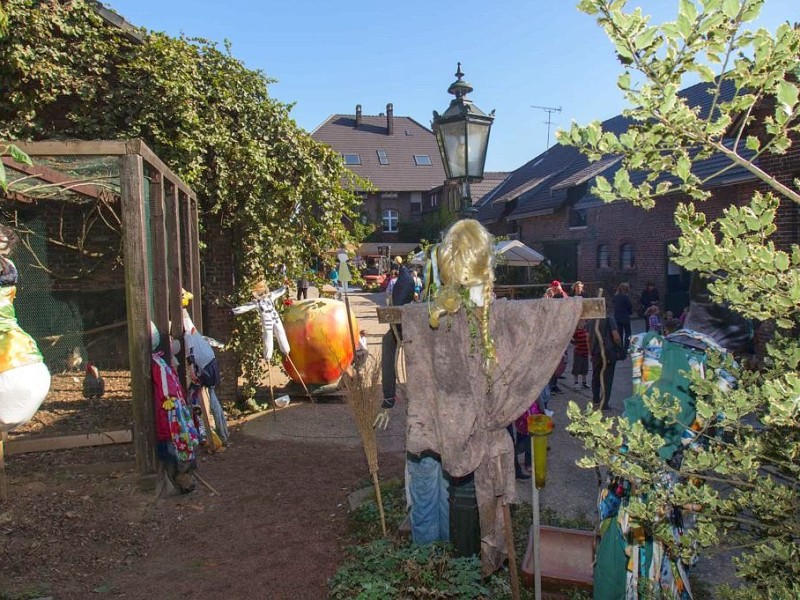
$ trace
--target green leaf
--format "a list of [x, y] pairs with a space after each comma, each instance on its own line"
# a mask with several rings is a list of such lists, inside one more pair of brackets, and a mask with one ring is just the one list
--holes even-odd
[[778, 85], [776, 92], [776, 97], [781, 108], [787, 115], [791, 115], [798, 100], [798, 89], [796, 85], [787, 81], [781, 81]]
[[758, 151], [761, 147], [761, 143], [759, 139], [755, 136], [749, 135], [746, 139], [746, 147], [750, 150], [754, 151]]
[[740, 4], [739, 0], [723, 0], [721, 8], [722, 12], [726, 17], [730, 19], [734, 19], [738, 15], [740, 8]]
[[678, 159], [675, 170], [676, 174], [682, 181], [686, 182], [689, 178], [691, 167], [691, 162], [686, 154], [682, 154]]
[[30, 166], [32, 166], [32, 161], [28, 155], [21, 150], [16, 146], [12, 144], [8, 148], [8, 153], [16, 162]]

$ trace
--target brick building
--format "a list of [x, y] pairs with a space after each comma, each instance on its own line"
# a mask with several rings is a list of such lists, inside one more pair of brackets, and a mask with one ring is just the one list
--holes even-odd
[[363, 223], [374, 223], [377, 227], [376, 234], [369, 239], [374, 242], [418, 242], [420, 228], [425, 214], [438, 211], [447, 191], [444, 187], [445, 173], [435, 137], [431, 130], [409, 117], [395, 116], [392, 103], [386, 105], [386, 112], [376, 116], [363, 115], [361, 105], [357, 105], [354, 115], [334, 114], [310, 133], [316, 141], [329, 145], [340, 154], [348, 168], [361, 178], [369, 180], [376, 190], [360, 192], [364, 202], [360, 216]]
[[[689, 274], [669, 260], [669, 245], [677, 240], [680, 232], [673, 219], [677, 203], [689, 200], [684, 194], [676, 193], [660, 198], [653, 209], [646, 210], [622, 201], [606, 204], [591, 194], [594, 178], [602, 174], [611, 181], [620, 164], [620, 158], [613, 155], [592, 163], [574, 147], [556, 145], [513, 172], [480, 202], [478, 219], [497, 235], [509, 235], [542, 252], [550, 262], [555, 276], [566, 281], [582, 280], [612, 292], [622, 281], [631, 284], [631, 297], [636, 300], [648, 281], [654, 282], [661, 295], [665, 310], [680, 311], [688, 302]], [[734, 166], [707, 182], [712, 198], [696, 206], [710, 221], [720, 216], [727, 206], [745, 204], [756, 190], [766, 190], [767, 186], [742, 167]], [[800, 149], [796, 143], [786, 154], [761, 156], [757, 162], [760, 168], [787, 184], [800, 175]], [[796, 205], [785, 199], [778, 213], [776, 243], [781, 246], [800, 240], [800, 217]], [[710, 108], [709, 84], [701, 83], [680, 92], [690, 105], [698, 107], [701, 115]], [[694, 162], [692, 169], [698, 176], [711, 176], [730, 163], [722, 155]], [[602, 123], [603, 130], [620, 134], [631, 124], [628, 118], [617, 116]], [[730, 99], [735, 92], [730, 82], [723, 82], [722, 99]], [[756, 117], [753, 129], [760, 127], [760, 120]], [[740, 146], [739, 153], [746, 156], [748, 151]]]

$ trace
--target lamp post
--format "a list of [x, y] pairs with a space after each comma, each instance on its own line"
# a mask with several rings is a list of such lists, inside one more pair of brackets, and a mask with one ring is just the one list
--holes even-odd
[[457, 80], [449, 86], [448, 93], [455, 96], [444, 113], [433, 112], [432, 128], [436, 137], [448, 181], [460, 182], [462, 184], [461, 217], [474, 215], [470, 194], [470, 183], [483, 180], [483, 176], [490, 130], [494, 117], [494, 110], [488, 115], [476, 106], [465, 96], [474, 90], [464, 79], [459, 61], [456, 74]]

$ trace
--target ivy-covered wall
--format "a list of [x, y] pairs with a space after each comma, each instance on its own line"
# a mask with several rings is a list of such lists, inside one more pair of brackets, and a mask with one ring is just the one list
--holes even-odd
[[[213, 261], [217, 252], [233, 257], [235, 290], [205, 288], [206, 295], [222, 303], [236, 303], [249, 298], [251, 284], [264, 277], [272, 287], [279, 283], [266, 265], [286, 263], [290, 278], [307, 266], [313, 257], [345, 243], [352, 236], [343, 224], [355, 220], [359, 203], [352, 191], [353, 177], [336, 154], [316, 142], [290, 118], [291, 106], [270, 97], [265, 73], [249, 69], [231, 54], [231, 48], [203, 40], [142, 31], [141, 43], [100, 18], [86, 0], [41, 2], [33, 0], [6, 0], [3, 5], [8, 14], [8, 34], [0, 43], [0, 139], [39, 139], [58, 138], [105, 139], [141, 138], [199, 195], [202, 227], [212, 223], [231, 234], [232, 245], [202, 235], [203, 261]], [[257, 376], [260, 338], [256, 321], [243, 318], [232, 331], [231, 345], [249, 377]]]

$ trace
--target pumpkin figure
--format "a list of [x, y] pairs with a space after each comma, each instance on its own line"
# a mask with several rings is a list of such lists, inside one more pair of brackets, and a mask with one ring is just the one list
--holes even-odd
[[284, 358], [284, 369], [295, 382], [300, 382], [300, 377], [308, 384], [324, 385], [336, 382], [344, 371], [352, 364], [354, 353], [352, 335], [358, 335], [359, 328], [355, 317], [351, 315], [351, 323], [348, 327], [346, 304], [334, 299], [319, 298], [295, 302], [284, 311], [283, 322], [291, 350], [290, 355], [292, 362]]

